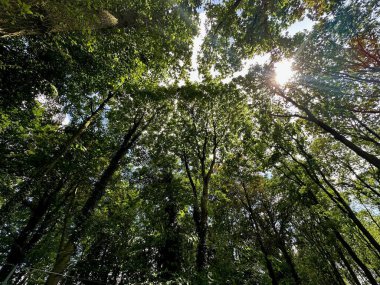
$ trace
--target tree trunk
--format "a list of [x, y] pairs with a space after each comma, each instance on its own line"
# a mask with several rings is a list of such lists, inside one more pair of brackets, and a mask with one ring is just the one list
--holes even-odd
[[[351, 257], [355, 262], [362, 270], [369, 280], [372, 285], [377, 284], [377, 282], [368, 268], [360, 259], [356, 254], [354, 250], [351, 247], [345, 240], [338, 230], [332, 228], [332, 230], [335, 236], [347, 251]], [[318, 202], [317, 197], [313, 194], [312, 193], [313, 198]], [[323, 218], [327, 221], [329, 220], [327, 217]]]
[[[372, 246], [376, 249], [379, 254], [380, 252], [380, 245], [372, 235], [357, 217], [355, 213], [353, 212], [351, 208], [346, 202], [337, 190], [332, 184], [328, 182], [329, 186], [334, 192], [337, 197], [338, 201], [339, 201], [346, 211], [349, 217], [359, 229], [368, 240]], [[328, 180], [324, 178], [325, 181], [329, 181]]]
[[180, 273], [181, 267], [182, 256], [181, 245], [181, 238], [179, 232], [179, 226], [177, 222], [177, 218], [178, 210], [177, 200], [175, 192], [176, 190], [173, 186], [173, 174], [169, 172], [164, 175], [163, 182], [164, 183], [166, 196], [168, 199], [165, 206], [165, 210], [166, 216], [164, 230], [165, 239], [164, 244], [160, 249], [160, 257], [159, 262], [160, 274], [160, 278], [164, 281], [170, 281], [176, 274]]
[[197, 252], [196, 261], [197, 269], [198, 273], [202, 273], [205, 271], [207, 262], [206, 258], [207, 254], [207, 247], [206, 243], [207, 233], [207, 229], [203, 226], [199, 233], [198, 234], [198, 239], [199, 239], [197, 247]]
[[351, 257], [357, 264], [362, 270], [370, 283], [370, 284], [375, 285], [379, 284], [378, 283], [368, 268], [356, 254], [355, 252], [338, 231], [334, 230], [334, 234], [335, 236], [350, 255]]
[[[298, 274], [293, 261], [291, 254], [289, 253], [286, 245], [284, 236], [281, 234], [281, 230], [277, 230], [274, 219], [270, 211], [269, 210], [269, 205], [265, 206], [265, 210], [269, 219], [272, 230], [273, 231], [275, 235], [276, 243], [277, 244], [285, 259], [285, 260], [289, 267], [291, 271], [292, 276], [296, 285], [297, 285], [301, 284], [301, 280]], [[260, 221], [259, 224], [260, 226]]]
[[277, 89], [280, 96], [301, 110], [306, 113], [307, 117], [305, 118], [309, 121], [314, 123], [321, 128], [332, 135], [335, 139], [339, 141], [345, 145], [361, 157], [371, 164], [380, 169], [380, 159], [374, 155], [367, 152], [349, 140], [343, 135], [336, 130], [319, 119], [307, 108], [301, 105], [296, 102], [291, 98], [285, 95], [282, 90]]
[[200, 274], [206, 270], [207, 260], [207, 233], [208, 227], [207, 223], [208, 217], [208, 196], [209, 194], [208, 187], [209, 189], [208, 180], [204, 179], [201, 199], [200, 222], [200, 228], [198, 234], [199, 242], [198, 240], [197, 255], [196, 263], [197, 265], [197, 270]]
[[101, 113], [104, 109], [106, 105], [111, 99], [114, 95], [114, 93], [110, 92], [107, 97], [90, 116], [87, 117], [81, 125], [76, 131], [68, 140], [64, 145], [62, 145], [56, 155], [45, 165], [40, 169], [35, 172], [29, 180], [24, 182], [20, 187], [20, 189], [0, 210], [0, 224], [5, 223], [5, 219], [9, 216], [21, 201], [23, 201], [28, 194], [33, 183], [38, 183], [43, 181], [49, 173], [53, 170], [56, 165], [67, 153], [72, 145], [87, 129], [95, 120]]
[[300, 278], [295, 267], [293, 260], [286, 247], [282, 239], [280, 242], [280, 249], [284, 257], [286, 262], [290, 268], [291, 269], [291, 273], [295, 283], [294, 284], [298, 285], [302, 283]]
[[268, 273], [272, 281], [272, 285], [278, 285], [279, 283], [277, 279], [275, 271], [272, 263], [269, 257], [269, 255], [261, 238], [261, 237], [257, 231], [257, 234], [256, 234], [260, 247], [261, 250], [264, 256]]
[[[15, 239], [7, 256], [4, 264], [0, 271], [0, 281], [4, 281], [11, 272], [14, 266], [16, 266], [23, 262], [28, 251], [32, 248], [34, 244], [38, 242], [40, 235], [35, 232], [38, 226], [49, 209], [50, 206], [55, 195], [62, 189], [64, 185], [64, 181], [62, 179], [52, 193], [47, 190], [40, 199], [38, 203], [33, 210], [25, 227], [23, 228]], [[41, 228], [40, 231], [44, 231]]]
[[332, 260], [329, 260], [333, 273], [334, 276], [339, 285], [346, 285], [346, 283], [345, 283], [341, 274], [339, 271], [339, 270], [336, 266], [334, 259], [330, 259]]
[[62, 251], [58, 254], [52, 272], [55, 272], [49, 275], [46, 285], [56, 285], [61, 280], [63, 272], [64, 272], [68, 265], [71, 257], [75, 252], [76, 248], [75, 244], [79, 241], [85, 229], [85, 224], [87, 220], [91, 215], [97, 204], [104, 194], [108, 183], [118, 168], [121, 160], [128, 151], [134, 144], [141, 134], [141, 132], [136, 132], [141, 123], [143, 117], [141, 117], [135, 121], [124, 137], [123, 141], [119, 148], [110, 161], [107, 167], [102, 174], [100, 179], [95, 183], [93, 191], [82, 208], [79, 216], [75, 220], [75, 226]]
[[249, 215], [249, 219], [251, 220], [251, 224], [256, 235], [256, 238], [259, 244], [260, 249], [264, 256], [266, 266], [273, 285], [277, 285], [280, 283], [277, 279], [276, 273], [274, 269], [273, 265], [269, 257], [269, 254], [267, 248], [266, 248], [259, 231], [260, 229], [259, 225], [258, 224], [254, 218], [254, 213], [252, 207], [251, 202], [246, 189], [244, 185], [243, 184], [244, 195], [246, 200], [246, 204], [241, 200]]
[[53, 273], [49, 274], [48, 278], [45, 284], [48, 285], [56, 285], [62, 279], [63, 275], [63, 273], [65, 270], [70, 261], [71, 257], [75, 252], [76, 248], [74, 243], [70, 240], [68, 240], [58, 254], [52, 271]]
[[[326, 177], [323, 172], [316, 163], [311, 164], [309, 159], [313, 157], [298, 145], [300, 149], [306, 157], [307, 159], [308, 166], [300, 162], [292, 156], [292, 159], [297, 163], [303, 167], [306, 173], [327, 196], [337, 205], [340, 210], [350, 218], [371, 244], [375, 248], [378, 253], [380, 253], [380, 244], [376, 240], [361, 222], [356, 216], [355, 214], [336, 188], [329, 181]], [[321, 175], [323, 180], [327, 185], [334, 193], [336, 197], [335, 197], [329, 192], [320, 180], [315, 172], [315, 170]], [[316, 167], [316, 169], [313, 168]]]
[[[377, 282], [368, 268], [361, 260], [356, 254], [354, 250], [351, 247], [345, 240], [341, 234], [336, 229], [332, 228], [332, 230], [335, 236], [347, 251], [351, 257], [355, 262], [362, 270], [372, 285], [377, 284]], [[309, 191], [310, 194], [314, 202], [314, 203], [319, 204], [318, 198], [317, 198], [313, 192]], [[306, 169], [304, 165], [293, 158], [293, 160], [302, 166], [303, 166], [309, 176], [314, 180], [310, 172]], [[329, 219], [328, 217], [324, 217], [324, 218], [327, 222]], [[320, 187], [320, 182], [316, 184]]]
[[361, 284], [356, 275], [350, 263], [344, 255], [344, 254], [341, 249], [337, 246], [336, 245], [336, 249], [339, 255], [345, 266], [349, 272], [352, 279], [356, 285], [361, 285]]
[[[340, 194], [338, 190], [330, 182], [326, 177], [320, 168], [318, 166], [318, 169], [317, 169], [323, 180], [333, 191], [336, 197], [336, 199], [331, 199], [336, 203], [340, 203], [340, 204], [346, 212], [347, 216], [351, 219], [358, 228], [368, 240], [371, 244], [377, 251], [379, 254], [380, 252], [380, 245], [372, 235], [366, 228], [358, 218], [351, 208]], [[324, 190], [325, 193], [328, 193], [328, 190], [324, 188], [322, 184], [319, 181], [319, 184]]]

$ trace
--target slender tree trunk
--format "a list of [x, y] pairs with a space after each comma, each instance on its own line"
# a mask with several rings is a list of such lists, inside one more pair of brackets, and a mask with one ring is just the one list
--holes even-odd
[[246, 210], [248, 210], [253, 229], [255, 232], [256, 238], [259, 244], [260, 249], [264, 256], [265, 263], [270, 279], [271, 277], [272, 285], [277, 285], [279, 284], [279, 280], [277, 278], [275, 270], [269, 256], [269, 253], [259, 232], [259, 226], [255, 220], [253, 216], [253, 212], [250, 206], [247, 207], [250, 207]]
[[35, 172], [30, 179], [21, 184], [20, 189], [15, 195], [4, 204], [0, 210], [0, 224], [5, 223], [5, 219], [10, 215], [20, 202], [24, 200], [29, 193], [31, 186], [35, 183], [43, 182], [43, 181], [47, 176], [55, 167], [60, 160], [65, 156], [75, 141], [81, 136], [103, 111], [107, 103], [111, 100], [115, 93], [110, 92], [105, 100], [100, 104], [96, 110], [92, 112], [90, 116], [88, 116], [72, 136], [68, 140], [65, 144], [61, 146], [57, 153], [49, 162], [40, 169]]
[[211, 164], [210, 170], [206, 173], [205, 168], [205, 154], [200, 158], [202, 167], [201, 172], [203, 181], [203, 185], [200, 200], [200, 206], [199, 203], [198, 192], [192, 177], [186, 153], [183, 156], [183, 161], [185, 165], [186, 172], [192, 189], [194, 202], [193, 203], [193, 218], [198, 238], [197, 250], [196, 259], [196, 267], [198, 275], [198, 283], [207, 284], [207, 274], [206, 270], [207, 264], [207, 234], [208, 206], [209, 183], [213, 164], [215, 163], [215, 158]]
[[[377, 282], [368, 268], [361, 260], [356, 254], [354, 250], [351, 247], [345, 240], [338, 230], [332, 228], [332, 230], [335, 236], [347, 251], [351, 257], [355, 262], [362, 270], [372, 285], [377, 284]], [[318, 202], [317, 197], [313, 194], [313, 198]], [[325, 220], [327, 221], [330, 219], [326, 217], [325, 216]]]
[[[345, 240], [343, 236], [337, 230], [333, 228], [331, 228], [335, 236], [347, 251], [351, 257], [355, 262], [362, 270], [372, 285], [377, 284], [377, 282], [368, 268], [361, 260], [356, 254], [354, 250], [351, 247]], [[309, 176], [314, 180], [313, 175], [307, 170], [303, 164], [293, 158], [293, 160], [302, 166], [303, 166]], [[318, 198], [315, 195], [315, 194], [310, 191], [309, 192], [313, 200], [316, 204], [319, 204]], [[330, 218], [324, 217], [324, 218], [327, 222]], [[320, 187], [320, 182], [316, 184]]]
[[62, 279], [63, 275], [63, 274], [69, 263], [71, 258], [75, 252], [76, 248], [74, 243], [70, 240], [68, 240], [61, 249], [58, 254], [52, 271], [53, 273], [49, 274], [48, 278], [45, 284], [48, 285], [58, 284], [58, 282]]
[[293, 261], [292, 257], [287, 248], [284, 237], [281, 233], [281, 231], [277, 230], [274, 219], [270, 211], [269, 210], [269, 205], [265, 206], [264, 207], [270, 222], [271, 227], [276, 239], [278, 247], [282, 253], [285, 259], [285, 260], [289, 267], [291, 271], [292, 276], [296, 285], [297, 285], [301, 284], [301, 280], [298, 274]]
[[258, 232], [257, 232], [256, 236], [258, 240], [260, 248], [264, 256], [265, 261], [268, 272], [269, 275], [272, 281], [272, 285], [278, 285], [279, 283], [279, 281], [277, 279], [275, 271], [272, 263], [269, 257], [269, 255], [267, 249], [266, 249], [261, 237]]
[[356, 254], [354, 250], [351, 247], [346, 241], [340, 233], [336, 230], [334, 230], [334, 234], [335, 236], [350, 255], [351, 257], [357, 264], [362, 270], [370, 283], [370, 284], [375, 285], [379, 284], [378, 283], [368, 268]]
[[[380, 245], [372, 235], [355, 215], [351, 208], [346, 202], [339, 192], [330, 182], [326, 177], [323, 172], [316, 163], [311, 164], [309, 160], [313, 157], [298, 145], [302, 152], [303, 152], [307, 159], [308, 166], [300, 162], [292, 156], [291, 156], [294, 161], [303, 167], [307, 174], [316, 184], [338, 207], [342, 212], [348, 216], [367, 239], [376, 250], [380, 254]], [[316, 171], [321, 175], [323, 180], [331, 190], [333, 190], [335, 197], [326, 188], [320, 180], [317, 175], [314, 171], [315, 171], [314, 167], [316, 167]]]
[[177, 218], [178, 210], [177, 200], [175, 192], [178, 189], [174, 189], [173, 184], [173, 174], [170, 172], [164, 174], [163, 182], [165, 189], [166, 196], [168, 200], [165, 206], [166, 219], [165, 220], [164, 234], [165, 238], [164, 245], [160, 249], [160, 257], [159, 262], [160, 274], [160, 278], [164, 281], [170, 281], [174, 276], [180, 272], [181, 268], [182, 253], [181, 248], [181, 238], [179, 234], [179, 226], [177, 222]]
[[375, 195], [379, 198], [380, 198], [380, 192], [379, 192], [370, 185], [362, 178], [360, 177], [350, 165], [351, 164], [347, 163], [345, 165], [355, 176], [361, 183]]
[[339, 285], [347, 285], [344, 281], [342, 276], [339, 270], [336, 266], [334, 259], [330, 259], [332, 260], [329, 260], [334, 276]]
[[259, 231], [261, 229], [260, 228], [254, 217], [254, 213], [252, 207], [251, 202], [249, 197], [245, 186], [243, 185], [244, 194], [246, 201], [245, 203], [242, 199], [241, 201], [248, 212], [254, 232], [255, 232], [257, 241], [258, 241], [260, 249], [264, 256], [266, 266], [273, 285], [277, 285], [279, 284], [279, 280], [277, 280], [276, 272], [275, 271], [272, 262], [271, 262], [267, 248], [266, 248]]
[[114, 97], [114, 93], [113, 92], [109, 92], [107, 98], [100, 104], [96, 110], [92, 112], [90, 116], [87, 117], [81, 125], [65, 144], [61, 147], [59, 151], [53, 159], [47, 164], [43, 170], [39, 175], [44, 176], [50, 172], [55, 166], [66, 154], [69, 150], [72, 145], [87, 129], [100, 115], [103, 111], [108, 102]]
[[308, 112], [308, 116], [309, 120], [317, 125], [327, 132], [329, 133], [336, 139], [345, 145], [361, 157], [371, 164], [380, 169], [380, 159], [374, 155], [371, 154], [367, 152], [349, 140], [333, 128], [328, 125], [322, 121], [318, 119], [310, 112]]
[[361, 284], [356, 275], [350, 263], [344, 255], [344, 254], [341, 249], [337, 246], [336, 245], [336, 249], [339, 255], [345, 266], [349, 272], [352, 279], [356, 285], [361, 285]]
[[338, 271], [334, 262], [334, 258], [332, 258], [331, 254], [329, 249], [325, 250], [327, 249], [322, 245], [324, 244], [319, 244], [319, 240], [318, 236], [317, 239], [311, 236], [312, 242], [315, 246], [315, 248], [323, 257], [330, 266], [328, 268], [328, 273], [336, 282], [336, 284], [341, 284], [346, 285], [341, 276], [340, 272]]
[[316, 117], [309, 109], [304, 106], [299, 104], [289, 97], [285, 95], [284, 91], [277, 89], [279, 95], [286, 100], [301, 110], [306, 113], [307, 117], [306, 118], [307, 120], [314, 123], [321, 128], [332, 135], [334, 138], [342, 143], [361, 157], [371, 164], [380, 169], [380, 159], [374, 155], [367, 152], [348, 139], [343, 135], [333, 128]]
[[380, 245], [372, 235], [357, 217], [355, 213], [353, 212], [351, 208], [337, 190], [323, 175], [324, 179], [324, 180], [334, 192], [338, 200], [346, 211], [346, 212], [349, 217], [355, 224], [372, 245], [377, 251], [379, 254], [380, 252]]
[[52, 271], [55, 273], [50, 274], [46, 282], [46, 285], [56, 285], [61, 280], [62, 276], [70, 261], [71, 256], [76, 252], [76, 244], [82, 236], [85, 229], [85, 224], [87, 220], [91, 215], [97, 204], [104, 194], [107, 186], [113, 175], [119, 167], [121, 160], [128, 151], [134, 144], [141, 134], [141, 131], [137, 132], [143, 118], [141, 117], [135, 121], [124, 137], [123, 141], [119, 148], [110, 161], [107, 167], [102, 174], [99, 180], [95, 183], [93, 191], [82, 208], [79, 216], [75, 220], [75, 227], [64, 246], [62, 251], [58, 254]]
[[[330, 189], [332, 189], [336, 197], [333, 201], [340, 204], [343, 208], [347, 215], [354, 223], [363, 234], [377, 251], [379, 254], [380, 252], [380, 245], [372, 235], [357, 217], [356, 215], [351, 208], [340, 194], [338, 190], [335, 187], [326, 177], [320, 168], [319, 169], [319, 166], [317, 170], [322, 177], [323, 181], [328, 185]], [[323, 188], [326, 193], [329, 191], [323, 187], [324, 186], [320, 184]]]
[[[39, 203], [35, 206], [27, 223], [23, 229], [19, 233], [17, 237], [14, 241], [8, 254], [4, 264], [0, 271], [0, 281], [4, 281], [11, 271], [12, 271], [13, 267], [18, 265], [23, 262], [28, 251], [39, 240], [40, 236], [35, 232], [38, 226], [49, 209], [50, 206], [55, 195], [62, 189], [64, 185], [64, 181], [62, 179], [51, 194], [48, 190], [45, 192], [39, 201]], [[43, 232], [43, 228], [39, 230]]]
[[197, 270], [200, 274], [206, 270], [207, 260], [207, 234], [208, 206], [208, 186], [209, 188], [208, 182], [204, 182], [202, 194], [201, 199], [201, 210], [200, 223], [198, 235], [199, 241], [198, 240], [197, 253], [196, 263], [197, 265]]
[[286, 247], [283, 241], [280, 241], [280, 249], [284, 257], [286, 262], [290, 268], [291, 270], [292, 276], [296, 285], [298, 285], [302, 283], [300, 278], [295, 267], [293, 260]]

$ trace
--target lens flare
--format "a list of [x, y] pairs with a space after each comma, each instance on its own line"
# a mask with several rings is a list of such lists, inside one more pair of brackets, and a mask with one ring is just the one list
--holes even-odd
[[285, 59], [275, 63], [274, 67], [275, 69], [275, 79], [278, 84], [283, 85], [285, 84], [293, 77], [294, 73], [292, 66], [293, 60], [287, 59]]

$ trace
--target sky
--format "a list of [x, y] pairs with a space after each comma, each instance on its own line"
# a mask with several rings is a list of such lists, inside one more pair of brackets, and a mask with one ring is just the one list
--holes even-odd
[[201, 46], [204, 40], [207, 33], [207, 25], [206, 21], [207, 19], [206, 14], [205, 12], [201, 12], [199, 16], [200, 21], [199, 22], [199, 29], [198, 35], [194, 38], [193, 43], [192, 56], [191, 58], [192, 70], [190, 73], [190, 81], [193, 82], [197, 82], [201, 81], [200, 75], [198, 69], [198, 65], [197, 58], [201, 51]]
[[[201, 11], [199, 15], [199, 30], [198, 34], [195, 38], [194, 36], [191, 61], [192, 69], [189, 76], [191, 82], [201, 82], [202, 78], [199, 72], [198, 68], [198, 64], [197, 57], [202, 53], [201, 47], [207, 33], [208, 28], [207, 23], [207, 17], [205, 12]], [[269, 54], [263, 54], [261, 55], [257, 55], [252, 58], [244, 59], [242, 69], [234, 73], [232, 76], [222, 79], [222, 83], [228, 83], [234, 78], [246, 75], [248, 72], [250, 67], [256, 64], [262, 65], [266, 63], [270, 58]], [[305, 30], [310, 31], [315, 23], [309, 19], [307, 17], [301, 21], [299, 21], [291, 25], [286, 31], [291, 36], [297, 33]], [[66, 114], [61, 124], [64, 126], [68, 125], [70, 123], [71, 119], [70, 115]], [[212, 68], [211, 73], [214, 77], [218, 75], [218, 71], [213, 69]], [[179, 82], [179, 85], [184, 84], [184, 82]]]
[[[201, 82], [202, 80], [201, 75], [199, 74], [197, 57], [201, 54], [201, 46], [204, 40], [207, 33], [208, 28], [207, 23], [207, 17], [205, 12], [200, 12], [199, 30], [198, 35], [194, 38], [193, 43], [192, 56], [191, 58], [192, 70], [189, 75], [190, 75], [190, 82]], [[246, 75], [248, 72], [250, 67], [256, 64], [262, 65], [266, 63], [270, 58], [269, 54], [260, 54], [262, 55], [257, 55], [252, 58], [244, 59], [242, 69], [234, 73], [233, 75], [222, 80], [223, 83], [228, 83], [234, 78]], [[289, 27], [284, 33], [288, 32], [288, 35], [292, 36], [299, 32], [305, 31], [311, 31], [315, 22], [306, 17], [302, 20], [296, 22]], [[211, 75], [215, 76], [219, 75], [218, 74], [217, 70], [211, 69]]]
[[299, 32], [306, 30], [307, 31], [311, 31], [313, 27], [316, 22], [309, 19], [310, 18], [305, 17], [303, 20], [299, 21], [298, 21], [293, 24], [286, 30], [290, 36], [292, 36]]

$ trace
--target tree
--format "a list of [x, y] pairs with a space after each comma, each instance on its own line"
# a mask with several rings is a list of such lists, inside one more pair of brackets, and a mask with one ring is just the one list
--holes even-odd
[[[380, 142], [378, 94], [379, 88], [379, 4], [372, 0], [339, 1], [330, 0], [306, 1], [200, 1], [196, 0], [164, 1], [73, 1], [0, 1], [0, 153], [2, 165], [0, 169], [0, 282], [16, 284], [143, 284], [147, 283], [242, 284], [378, 284], [380, 280], [379, 148]], [[281, 84], [275, 81], [276, 63], [284, 58], [292, 58], [295, 73], [289, 82]], [[291, 34], [287, 28], [306, 17], [314, 21], [313, 30]], [[264, 53], [269, 57], [268, 62], [240, 70], [245, 63]], [[193, 70], [200, 72], [200, 79], [193, 82]]]

